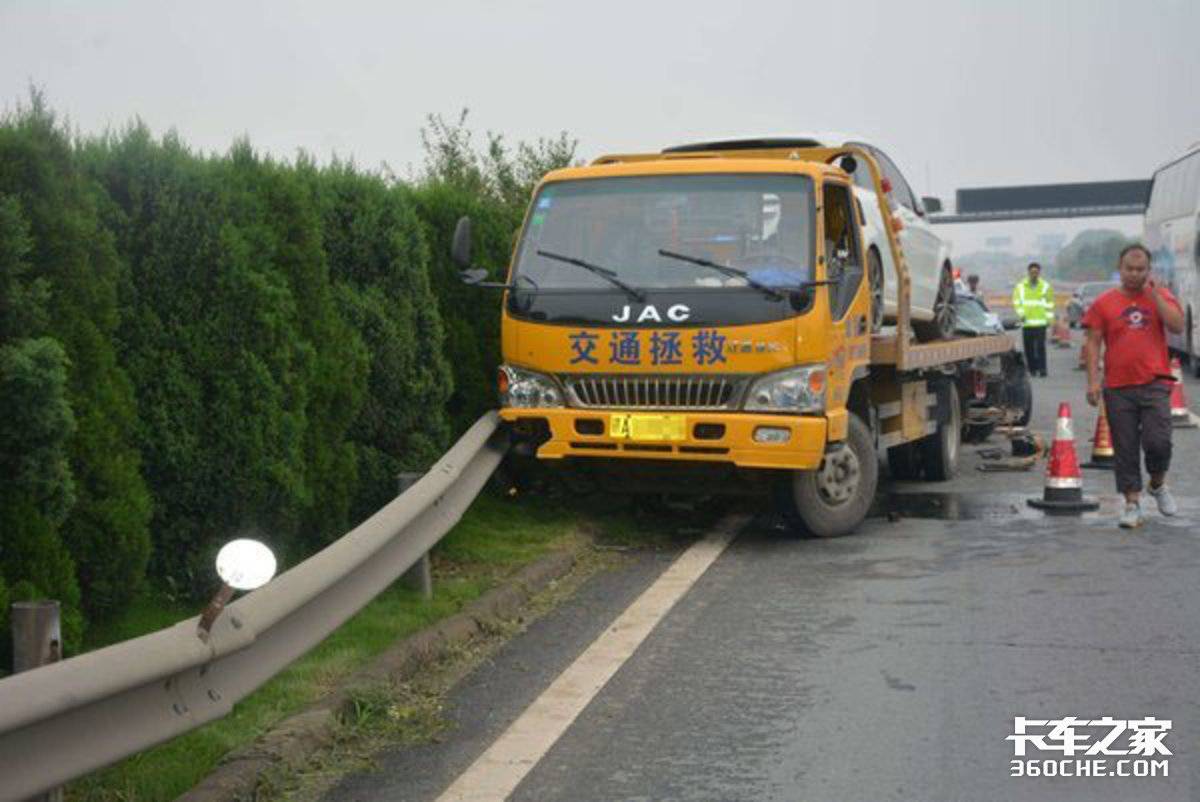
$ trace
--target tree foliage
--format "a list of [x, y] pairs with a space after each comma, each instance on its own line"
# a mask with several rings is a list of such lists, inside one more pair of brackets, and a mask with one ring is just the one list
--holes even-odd
[[488, 269], [493, 280], [504, 281], [526, 205], [536, 185], [547, 172], [573, 164], [577, 141], [564, 134], [509, 148], [501, 135], [488, 131], [484, 150], [474, 148], [472, 131], [467, 127], [468, 110], [464, 109], [453, 124], [436, 114], [429, 115], [421, 136], [427, 153], [425, 166], [414, 193], [419, 213], [429, 235], [431, 250], [431, 274], [446, 332], [446, 351], [455, 369], [455, 389], [448, 406], [455, 432], [462, 431], [481, 414], [496, 404], [495, 378], [500, 359], [499, 295], [463, 285], [449, 256], [452, 236], [459, 217], [472, 217], [473, 258], [476, 265]]
[[474, 133], [468, 125], [469, 110], [464, 107], [454, 121], [449, 122], [439, 114], [428, 114], [420, 137], [426, 153], [423, 170], [417, 182], [418, 186], [447, 185], [464, 191], [484, 202], [498, 204], [514, 218], [514, 225], [518, 224], [534, 187], [547, 172], [574, 164], [578, 141], [562, 131], [556, 137], [542, 137], [533, 143], [519, 142], [513, 149], [501, 134], [489, 130], [485, 135], [486, 142], [481, 150], [474, 145]]
[[1121, 233], [1113, 230], [1099, 229], [1089, 229], [1078, 234], [1056, 255], [1054, 262], [1054, 275], [1060, 278], [1079, 281], [1101, 281], [1109, 279], [1116, 268], [1117, 258], [1121, 249], [1131, 242]]

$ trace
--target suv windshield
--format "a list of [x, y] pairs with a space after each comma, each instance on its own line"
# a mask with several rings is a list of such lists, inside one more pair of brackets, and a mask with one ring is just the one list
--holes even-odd
[[956, 332], [978, 335], [998, 333], [996, 324], [989, 317], [988, 311], [982, 302], [972, 296], [958, 296], [956, 299], [957, 317]]
[[[759, 293], [763, 287], [793, 288], [813, 278], [813, 186], [807, 176], [710, 174], [593, 179], [549, 183], [538, 193], [519, 250], [514, 278], [531, 278], [541, 290], [613, 290], [613, 283], [594, 271], [578, 269], [544, 254], [549, 253], [595, 265], [636, 290], [742, 287]], [[678, 254], [736, 269], [746, 275], [719, 271], [679, 258]]]

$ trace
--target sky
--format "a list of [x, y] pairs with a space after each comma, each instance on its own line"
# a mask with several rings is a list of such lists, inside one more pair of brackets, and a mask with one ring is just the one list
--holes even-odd
[[[1191, 0], [1058, 0], [786, 2], [520, 2], [231, 2], [0, 0], [0, 108], [13, 109], [36, 85], [54, 109], [84, 133], [98, 133], [141, 117], [157, 134], [173, 129], [199, 151], [224, 152], [241, 135], [259, 149], [289, 159], [302, 150], [323, 160], [336, 154], [371, 168], [386, 163], [401, 177], [422, 161], [420, 129], [431, 112], [452, 119], [465, 107], [480, 142], [488, 129], [513, 142], [568, 132], [584, 159], [705, 139], [836, 130], [856, 133], [891, 155], [919, 194], [950, 198], [962, 187], [1147, 178], [1156, 167], [1200, 139], [1200, 104], [1192, 84], [1200, 75], [1200, 4]], [[1012, 236], [1019, 250], [1040, 234], [1109, 226], [1136, 235], [1139, 217], [940, 227], [960, 254], [982, 247], [987, 237]]]

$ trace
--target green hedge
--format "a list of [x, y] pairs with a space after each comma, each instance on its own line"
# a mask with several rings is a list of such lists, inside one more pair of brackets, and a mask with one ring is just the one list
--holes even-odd
[[360, 174], [347, 164], [335, 164], [324, 170], [308, 169], [309, 184], [319, 203], [331, 271], [342, 315], [368, 350], [369, 366], [362, 386], [362, 405], [349, 433], [358, 477], [351, 510], [354, 521], [367, 517], [395, 495], [398, 472], [427, 469], [445, 449], [453, 436], [444, 407], [453, 385], [450, 365], [443, 352], [444, 331], [428, 274], [429, 252], [426, 238], [406, 190], [388, 185], [377, 176]]
[[564, 138], [509, 154], [494, 134], [485, 157], [468, 150], [469, 132], [431, 117], [426, 145], [438, 158], [412, 186], [346, 163], [276, 162], [239, 141], [225, 155], [196, 154], [173, 133], [158, 139], [141, 123], [101, 137], [72, 137], [36, 92], [28, 104], [0, 119], [0, 463], [6, 477], [0, 504], [0, 602], [50, 596], [64, 602], [67, 650], [77, 648], [85, 621], [111, 617], [148, 584], [179, 599], [198, 600], [212, 590], [214, 550], [231, 537], [251, 533], [269, 542], [287, 565], [319, 549], [394, 497], [397, 472], [427, 468], [482, 411], [495, 406], [494, 377], [499, 355], [499, 295], [462, 286], [447, 254], [455, 222], [464, 213], [474, 217], [477, 264], [504, 270], [529, 189], [540, 173], [564, 160], [575, 145]]
[[[0, 127], [0, 218], [3, 278], [0, 282], [4, 359], [0, 384], [31, 387], [29, 395], [13, 397], [2, 423], [0, 462], [21, 465], [15, 480], [4, 484], [4, 548], [0, 560], [12, 601], [34, 594], [60, 593], [70, 621], [80, 605], [91, 615], [104, 615], [122, 606], [139, 588], [150, 549], [149, 522], [150, 499], [133, 436], [137, 424], [134, 389], [118, 358], [119, 294], [128, 277], [110, 232], [101, 219], [102, 192], [83, 170], [68, 135], [36, 97], [33, 106], [10, 117]], [[39, 448], [30, 451], [21, 429], [34, 420], [44, 425]], [[78, 628], [68, 627], [64, 639], [68, 648], [78, 643]], [[82, 597], [70, 587], [77, 579], [89, 591]], [[46, 416], [58, 414], [62, 426], [47, 425]], [[65, 373], [61, 397], [58, 388], [58, 371]], [[51, 408], [40, 406], [53, 396]]]

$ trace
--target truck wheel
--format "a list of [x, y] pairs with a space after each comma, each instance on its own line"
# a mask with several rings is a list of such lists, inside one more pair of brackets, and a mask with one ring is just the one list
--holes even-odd
[[957, 308], [955, 304], [955, 284], [951, 264], [945, 264], [942, 269], [938, 289], [933, 308], [934, 318], [930, 321], [913, 321], [913, 329], [919, 340], [926, 341], [941, 339], [945, 340], [954, 338], [957, 325]]
[[920, 479], [920, 456], [914, 443], [905, 443], [887, 449], [887, 459], [890, 477], [894, 480], [905, 480], [914, 481]]
[[919, 441], [921, 462], [927, 481], [943, 481], [951, 479], [956, 472], [961, 443], [962, 425], [962, 414], [957, 387], [952, 383], [948, 383], [949, 407], [949, 419], [939, 424], [935, 433]]
[[884, 287], [885, 277], [881, 259], [878, 251], [873, 246], [868, 253], [868, 272], [871, 307], [871, 329], [873, 333], [880, 331], [883, 325], [885, 308], [884, 295]]
[[809, 471], [794, 471], [788, 478], [783, 495], [786, 517], [803, 531], [818, 537], [837, 537], [852, 533], [865, 518], [873, 501], [878, 480], [878, 462], [872, 435], [866, 423], [855, 415], [849, 415], [848, 438], [842, 447], [827, 453], [818, 469]]

